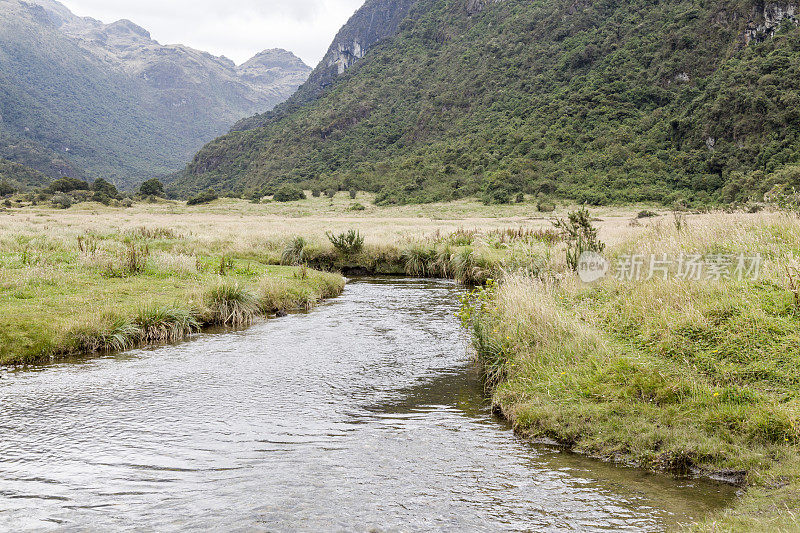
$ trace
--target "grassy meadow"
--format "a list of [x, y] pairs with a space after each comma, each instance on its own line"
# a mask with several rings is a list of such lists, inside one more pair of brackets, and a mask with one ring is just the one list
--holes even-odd
[[[556, 441], [572, 449], [605, 459], [668, 471], [708, 475], [750, 487], [735, 507], [690, 527], [703, 531], [792, 531], [800, 529], [800, 462], [797, 455], [800, 438], [800, 221], [794, 213], [772, 210], [750, 213], [645, 213], [645, 206], [593, 209], [590, 217], [612, 265], [610, 274], [594, 284], [583, 283], [567, 263], [567, 239], [551, 222], [571, 210], [563, 205], [553, 213], [540, 213], [532, 203], [488, 207], [474, 201], [379, 208], [362, 192], [355, 201], [342, 192], [334, 198], [312, 198], [294, 203], [257, 203], [228, 199], [193, 207], [177, 202], [140, 203], [126, 209], [83, 203], [64, 211], [34, 205], [0, 210], [0, 363], [44, 362], [62, 355], [125, 349], [132, 346], [180, 339], [208, 324], [247, 325], [255, 316], [310, 306], [343, 290], [344, 278], [321, 270], [453, 278], [480, 287], [465, 301], [461, 317], [470, 329], [493, 403], [522, 435]], [[763, 265], [757, 279], [683, 279], [617, 280], [612, 274], [617, 261], [629, 254], [762, 255]], [[336, 246], [328, 236], [343, 236]]]
[[[354, 202], [371, 205], [371, 197], [362, 193], [355, 201], [344, 192], [332, 199], [311, 197], [303, 202], [255, 204], [241, 200], [222, 199], [206, 205], [188, 207], [185, 203], [164, 201], [136, 204], [131, 208], [110, 207], [88, 201], [63, 210], [15, 201], [0, 209], [0, 364], [42, 363], [70, 355], [121, 350], [140, 345], [181, 340], [207, 324], [242, 325], [260, 315], [312, 306], [317, 300], [338, 294], [343, 289], [343, 277], [305, 267], [309, 265], [335, 271], [353, 269], [390, 274], [411, 274], [456, 276], [448, 267], [432, 271], [431, 250], [454, 233], [458, 236], [451, 249], [466, 251], [461, 269], [465, 278], [488, 278], [491, 268], [509, 255], [499, 241], [508, 238], [500, 234], [510, 227], [531, 230], [548, 225], [543, 218], [530, 218], [531, 205], [488, 210], [476, 202], [353, 211]], [[326, 233], [339, 234], [353, 229], [361, 233], [365, 242], [358, 250], [335, 251]], [[478, 231], [498, 231], [494, 244], [475, 243]], [[232, 310], [228, 300], [238, 302]], [[287, 248], [300, 255], [287, 255]]]

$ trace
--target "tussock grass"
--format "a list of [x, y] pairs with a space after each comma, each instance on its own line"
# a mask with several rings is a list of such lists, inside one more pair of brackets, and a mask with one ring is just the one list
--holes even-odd
[[345, 285], [345, 280], [340, 276], [335, 274], [318, 272], [309, 272], [305, 283], [289, 282], [269, 277], [265, 277], [260, 280], [258, 291], [258, 297], [261, 310], [265, 313], [284, 312], [298, 310], [310, 310], [320, 301], [333, 297], [341, 293]]
[[135, 319], [135, 324], [139, 331], [139, 342], [143, 344], [163, 344], [181, 341], [200, 330], [201, 324], [190, 310], [171, 307], [147, 307], [139, 310]]
[[207, 309], [206, 316], [206, 322], [218, 325], [240, 327], [250, 325], [259, 312], [260, 308], [258, 299], [250, 290], [242, 286], [237, 282], [224, 281], [209, 290], [204, 295], [204, 303]]

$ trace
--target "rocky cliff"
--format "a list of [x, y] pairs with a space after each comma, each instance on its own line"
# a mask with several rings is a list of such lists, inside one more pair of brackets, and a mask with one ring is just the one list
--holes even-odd
[[275, 113], [269, 113], [245, 119], [235, 124], [233, 130], [242, 131], [262, 126], [277, 115], [315, 99], [343, 73], [364, 57], [368, 50], [383, 40], [396, 34], [402, 21], [408, 17], [417, 0], [368, 0], [349, 20], [339, 31], [319, 65], [313, 70], [308, 79], [288, 103]]

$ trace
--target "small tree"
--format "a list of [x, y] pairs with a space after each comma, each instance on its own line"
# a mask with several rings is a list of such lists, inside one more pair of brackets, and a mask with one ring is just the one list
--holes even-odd
[[357, 197], [357, 192], [359, 192], [355, 189], [351, 189], [349, 192], [350, 196], [351, 199], [355, 200]]
[[297, 201], [306, 199], [306, 196], [303, 190], [299, 187], [295, 185], [284, 185], [275, 192], [273, 199], [278, 202], [286, 202]]
[[52, 182], [48, 187], [48, 191], [52, 193], [60, 192], [67, 193], [79, 190], [90, 191], [90, 185], [85, 181], [74, 178], [65, 177]]
[[569, 213], [567, 219], [558, 219], [553, 222], [554, 226], [560, 231], [567, 245], [566, 259], [569, 267], [573, 270], [577, 271], [579, 259], [584, 252], [590, 252], [602, 253], [605, 249], [605, 244], [600, 241], [598, 237], [598, 230], [592, 224], [589, 211], [584, 206], [578, 210]]
[[0, 181], [0, 197], [11, 195], [17, 192], [17, 189], [5, 180]]
[[148, 196], [165, 197], [165, 193], [163, 185], [158, 179], [154, 178], [144, 182], [140, 187], [139, 194], [144, 197]]
[[98, 178], [98, 179], [94, 181], [92, 185], [92, 189], [96, 194], [100, 194], [104, 195], [109, 198], [116, 199], [120, 198], [120, 194], [115, 186], [102, 178]]

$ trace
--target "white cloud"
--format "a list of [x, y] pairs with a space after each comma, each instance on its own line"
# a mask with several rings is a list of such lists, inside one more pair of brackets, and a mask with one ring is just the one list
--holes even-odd
[[126, 18], [150, 31], [153, 38], [164, 44], [183, 44], [218, 55], [224, 55], [241, 64], [260, 51], [270, 48], [283, 48], [293, 51], [311, 66], [316, 66], [338, 30], [365, 0], [90, 0], [60, 0], [77, 15], [93, 17], [107, 23]]

